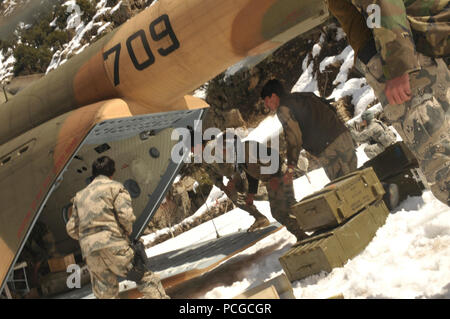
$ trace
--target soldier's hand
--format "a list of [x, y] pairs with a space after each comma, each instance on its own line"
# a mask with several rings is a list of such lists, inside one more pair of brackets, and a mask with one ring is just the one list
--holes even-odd
[[293, 179], [294, 171], [294, 167], [293, 165], [289, 165], [287, 170], [283, 177], [283, 182], [284, 184], [288, 184], [292, 183]]
[[411, 99], [411, 92], [409, 74], [405, 73], [404, 75], [397, 77], [386, 82], [385, 93], [387, 99], [389, 104], [396, 105], [405, 103]]
[[224, 188], [223, 191], [226, 193], [230, 193], [234, 191], [235, 187], [235, 182], [232, 180], [230, 180]]
[[247, 194], [246, 201], [246, 205], [249, 206], [253, 204], [254, 196], [254, 194], [249, 194], [251, 193]]

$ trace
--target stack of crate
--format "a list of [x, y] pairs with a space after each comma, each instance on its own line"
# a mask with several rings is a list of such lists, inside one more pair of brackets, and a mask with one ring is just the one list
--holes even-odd
[[369, 167], [352, 173], [336, 180], [326, 186], [320, 191], [305, 198], [294, 206], [292, 212], [301, 228], [308, 232], [314, 232], [313, 236], [295, 244], [289, 251], [279, 258], [281, 264], [289, 280], [293, 281], [302, 279], [322, 271], [330, 272], [334, 267], [341, 267], [349, 260], [361, 252], [369, 243], [375, 235], [376, 231], [384, 224], [389, 212], [382, 198], [385, 193], [384, 189], [373, 169]]

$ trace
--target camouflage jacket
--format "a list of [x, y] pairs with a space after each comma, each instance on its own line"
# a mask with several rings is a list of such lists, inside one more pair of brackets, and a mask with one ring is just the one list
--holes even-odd
[[277, 111], [277, 115], [282, 125], [286, 139], [288, 164], [296, 166], [299, 158], [300, 152], [303, 148], [311, 154], [315, 156], [319, 156], [337, 137], [348, 130], [344, 124], [339, 119], [327, 101], [309, 92], [294, 92], [296, 93], [287, 94], [280, 99], [280, 105]]
[[396, 142], [396, 136], [394, 132], [388, 127], [383, 123], [377, 120], [372, 120], [368, 126], [361, 132], [357, 132], [352, 130], [352, 137], [357, 141], [362, 143], [366, 142], [370, 144], [381, 144], [384, 148]]
[[[211, 185], [215, 185], [220, 188], [224, 187], [223, 180], [224, 176], [231, 180], [234, 174], [235, 174], [234, 163], [230, 163], [231, 159], [228, 155], [224, 156], [220, 156], [220, 154], [216, 154], [216, 150], [221, 150], [221, 146], [217, 146], [217, 140], [212, 140], [207, 143], [204, 150], [204, 154], [206, 154], [205, 160], [207, 164], [204, 167], [205, 170], [209, 177], [209, 181], [202, 181]], [[218, 147], [218, 149], [215, 148]]]
[[72, 214], [66, 226], [66, 229], [70, 237], [79, 241], [82, 253], [84, 257], [88, 256], [91, 252], [105, 248], [117, 246], [122, 246], [128, 244], [128, 237], [132, 232], [132, 226], [136, 218], [132, 211], [131, 198], [128, 192], [120, 182], [114, 181], [105, 176], [101, 175], [95, 178], [87, 187], [77, 193], [73, 199]]
[[[227, 177], [230, 182], [232, 179], [235, 184], [235, 191], [242, 193], [248, 193], [255, 194], [258, 190], [259, 180], [264, 178], [265, 176], [261, 177], [259, 173], [259, 166], [262, 164], [257, 164], [258, 160], [255, 158], [250, 159], [251, 153], [249, 148], [250, 142], [246, 142], [240, 145], [243, 147], [241, 150], [244, 156], [240, 160], [237, 166], [231, 161], [235, 155], [228, 151], [227, 152], [224, 158], [216, 157], [215, 154], [215, 140], [207, 143], [205, 150], [214, 157], [214, 162], [211, 163], [204, 166], [204, 168], [209, 177], [209, 181], [203, 181], [205, 182], [223, 189], [225, 185], [223, 183], [223, 177]], [[255, 173], [256, 169], [258, 172], [258, 177], [254, 177]]]
[[[428, 56], [441, 57], [450, 55], [450, 19], [449, 0], [327, 0], [330, 11], [340, 22], [349, 39], [350, 43], [357, 52], [363, 40], [354, 38], [366, 36], [368, 30], [372, 30], [374, 40], [383, 62], [383, 71], [387, 80], [421, 69], [415, 50]], [[370, 29], [358, 15], [362, 15], [366, 21], [370, 21], [374, 11], [368, 10], [372, 4], [378, 5], [381, 11], [380, 27]], [[357, 11], [349, 7], [350, 1]], [[363, 29], [366, 31], [359, 31], [355, 29]]]

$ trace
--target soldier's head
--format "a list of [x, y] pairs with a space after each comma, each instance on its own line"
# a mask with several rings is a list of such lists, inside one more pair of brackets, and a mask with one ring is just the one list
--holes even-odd
[[361, 118], [363, 125], [367, 126], [372, 120], [374, 118], [374, 114], [373, 116], [372, 112], [368, 111], [364, 111], [362, 115], [361, 114]]
[[284, 88], [281, 82], [275, 79], [272, 79], [267, 82], [262, 89], [261, 93], [261, 97], [264, 101], [265, 106], [271, 110], [274, 111], [279, 107], [280, 103], [280, 98], [284, 96], [285, 94]]
[[106, 156], [103, 156], [98, 158], [93, 162], [92, 167], [92, 174], [94, 178], [100, 175], [105, 175], [103, 176], [111, 177], [114, 175], [115, 171], [115, 162], [110, 157]]

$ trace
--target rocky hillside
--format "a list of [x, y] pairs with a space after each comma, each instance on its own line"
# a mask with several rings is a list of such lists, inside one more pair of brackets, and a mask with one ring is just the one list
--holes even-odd
[[[4, 84], [11, 80], [12, 76], [27, 75], [37, 73], [47, 73], [56, 68], [72, 56], [77, 54], [84, 50], [89, 44], [94, 42], [112, 29], [118, 26], [151, 4], [154, 0], [103, 0], [99, 1], [83, 0], [58, 1], [52, 0], [36, 0], [32, 2], [24, 0], [4, 0], [0, 6], [0, 13], [3, 17], [0, 21], [2, 29], [15, 24], [15, 31], [8, 34], [1, 34], [0, 41], [0, 68], [8, 70], [0, 74], [0, 81]], [[14, 24], [18, 18], [23, 18], [25, 22]], [[40, 2], [41, 6], [35, 6]]]

